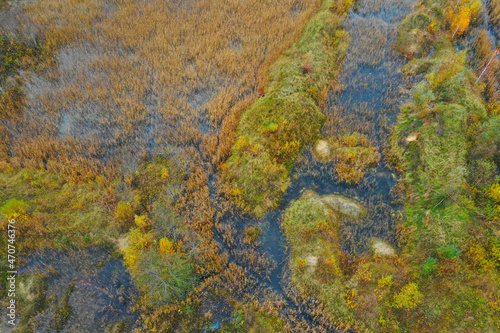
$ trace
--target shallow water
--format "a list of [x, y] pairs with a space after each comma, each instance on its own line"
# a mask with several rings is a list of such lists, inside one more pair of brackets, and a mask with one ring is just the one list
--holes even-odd
[[[133, 310], [138, 294], [131, 277], [122, 261], [112, 256], [112, 250], [108, 248], [95, 247], [70, 250], [44, 250], [23, 256], [23, 261], [19, 268], [19, 276], [40, 273], [47, 274], [47, 298], [52, 295], [56, 296], [58, 303], [63, 298], [70, 283], [75, 282], [75, 288], [69, 299], [69, 303], [72, 309], [63, 332], [95, 332], [102, 333], [108, 326], [112, 327], [122, 321], [129, 324], [133, 327], [138, 317]], [[32, 319], [37, 328], [35, 332], [53, 332], [51, 325], [54, 312], [53, 307], [49, 306]], [[0, 331], [9, 332], [10, 326], [3, 326]]]

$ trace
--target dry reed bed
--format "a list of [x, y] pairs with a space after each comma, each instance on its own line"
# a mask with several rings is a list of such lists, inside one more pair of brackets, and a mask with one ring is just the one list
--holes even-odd
[[[318, 8], [320, 1], [233, 1], [220, 2], [200, 1], [183, 3], [158, 1], [145, 2], [125, 1], [71, 1], [63, 4], [57, 1], [40, 1], [26, 5], [26, 13], [31, 21], [31, 31], [40, 30], [47, 48], [53, 51], [46, 61], [55, 63], [40, 74], [29, 70], [24, 73], [25, 111], [21, 118], [4, 124], [9, 133], [8, 144], [4, 144], [4, 155], [13, 166], [20, 165], [61, 169], [68, 168], [62, 162], [66, 160], [79, 161], [70, 167], [95, 171], [105, 163], [107, 170], [121, 170], [124, 164], [131, 164], [125, 169], [133, 169], [137, 164], [133, 156], [139, 154], [150, 156], [158, 152], [170, 153], [176, 147], [199, 146], [206, 160], [217, 162], [225, 155], [231, 140], [231, 130], [238, 102], [245, 98], [251, 98], [264, 83], [267, 65], [293, 42], [311, 13]], [[27, 21], [24, 15], [20, 20]]]

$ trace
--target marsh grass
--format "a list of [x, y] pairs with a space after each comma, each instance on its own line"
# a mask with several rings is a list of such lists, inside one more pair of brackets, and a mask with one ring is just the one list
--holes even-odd
[[[477, 83], [477, 77], [493, 53], [485, 31], [476, 34], [474, 57], [471, 62], [473, 69], [467, 68], [466, 53], [455, 50], [450, 42], [453, 32], [448, 30], [453, 22], [446, 23], [433, 4], [426, 2], [408, 20], [425, 17], [435, 22], [438, 28], [425, 38], [431, 38], [436, 52], [429, 60], [416, 59], [407, 65], [408, 74], [426, 73], [426, 77], [413, 88], [411, 103], [402, 108], [392, 139], [393, 152], [403, 173], [407, 196], [405, 205], [407, 221], [401, 226], [401, 242], [405, 245], [403, 252], [414, 259], [409, 266], [424, 298], [424, 304], [416, 307], [415, 315], [424, 316], [413, 327], [426, 327], [431, 331], [452, 331], [491, 330], [499, 324], [491, 298], [496, 299], [492, 290], [498, 289], [498, 273], [485, 273], [495, 260], [483, 251], [491, 242], [491, 223], [496, 226], [496, 218], [488, 208], [492, 203], [480, 194], [495, 183], [494, 151], [498, 148], [498, 134], [493, 134], [497, 118], [492, 106], [487, 107], [497, 99], [498, 92], [494, 75], [484, 77], [485, 84]], [[403, 39], [409, 30], [408, 25], [402, 25], [399, 32]], [[490, 69], [494, 73], [497, 69], [496, 59]], [[410, 56], [423, 57], [424, 53], [415, 52]], [[485, 149], [484, 144], [489, 145], [492, 149]], [[405, 48], [412, 45], [407, 41]], [[466, 313], [469, 318], [460, 317]]]
[[217, 163], [227, 154], [232, 138], [232, 125], [237, 117], [238, 103], [247, 98], [254, 98], [258, 88], [265, 84], [267, 67], [294, 42], [310, 15], [320, 7], [320, 1], [222, 1], [215, 6], [209, 0], [182, 5], [175, 2], [153, 1], [138, 4], [134, 1], [72, 1], [63, 6], [57, 1], [32, 2], [11, 12], [12, 20], [4, 20], [5, 31], [21, 39], [35, 34], [35, 41], [47, 54], [43, 66], [22, 72], [26, 104], [21, 118], [5, 123], [4, 148], [8, 162], [15, 166], [22, 165], [60, 170], [62, 161], [67, 159], [80, 161], [72, 167], [95, 173], [102, 172], [120, 174], [123, 168], [132, 169], [141, 163], [133, 157], [139, 155], [149, 156], [179, 147], [198, 145], [208, 161]]
[[[292, 251], [290, 262], [291, 278], [298, 291], [304, 295], [318, 297], [324, 304], [323, 310], [333, 322], [345, 327], [352, 327], [359, 331], [374, 332], [423, 331], [430, 332], [453, 331], [462, 332], [495, 330], [498, 325], [497, 307], [498, 269], [496, 256], [498, 243], [498, 213], [494, 212], [497, 184], [496, 169], [493, 165], [498, 147], [498, 119], [494, 103], [496, 91], [494, 80], [484, 77], [485, 84], [477, 84], [477, 70], [491, 55], [484, 33], [477, 35], [475, 60], [468, 62], [466, 51], [456, 51], [452, 43], [456, 22], [439, 12], [438, 5], [460, 11], [450, 3], [423, 2], [399, 27], [398, 49], [409, 58], [414, 58], [402, 71], [407, 75], [420, 75], [420, 82], [413, 86], [410, 103], [402, 107], [391, 140], [392, 157], [401, 172], [406, 194], [405, 217], [398, 227], [400, 253], [394, 257], [382, 257], [373, 253], [351, 260], [339, 249], [339, 236], [329, 239], [321, 230], [327, 230], [334, 216], [325, 211], [311, 193], [306, 193], [286, 210], [283, 219], [283, 226]], [[345, 111], [338, 108], [326, 128], [330, 133], [345, 134], [347, 125], [354, 126], [341, 113]], [[329, 159], [338, 148], [328, 142], [319, 142], [323, 145], [316, 151], [318, 158]], [[344, 119], [346, 126], [339, 130], [332, 125]], [[472, 2], [459, 2], [460, 6], [474, 6]], [[339, 266], [329, 270], [331, 262], [338, 262]], [[364, 128], [367, 137], [374, 131]], [[428, 57], [429, 47], [436, 51]], [[459, 35], [468, 31], [466, 27], [461, 29]], [[468, 69], [469, 63], [476, 67]]]

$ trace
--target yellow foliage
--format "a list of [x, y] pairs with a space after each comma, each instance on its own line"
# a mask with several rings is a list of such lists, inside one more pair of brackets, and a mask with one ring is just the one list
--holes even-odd
[[160, 255], [171, 254], [175, 252], [173, 244], [168, 238], [161, 238], [159, 242], [159, 251]]
[[288, 154], [293, 153], [300, 148], [300, 142], [296, 140], [292, 141], [286, 141], [284, 145], [281, 148], [282, 153], [284, 154]]
[[356, 303], [356, 299], [358, 295], [358, 291], [356, 289], [352, 289], [352, 290], [347, 291], [345, 297], [346, 303], [346, 307], [349, 309], [354, 309], [358, 304]]
[[305, 272], [304, 271], [306, 267], [307, 261], [304, 259], [297, 259], [296, 262], [297, 269], [301, 272]]
[[169, 170], [165, 167], [163, 167], [161, 171], [161, 176], [160, 174], [161, 179], [168, 179], [170, 177]]
[[429, 32], [434, 33], [432, 32], [437, 32], [438, 28], [437, 29], [437, 24], [435, 20], [432, 20], [432, 21], [427, 28]]
[[492, 294], [490, 294], [490, 300], [488, 303], [489, 305], [494, 311], [499, 312], [500, 312], [500, 299], [499, 297]]
[[142, 216], [135, 215], [134, 218], [135, 225], [142, 230], [144, 230], [150, 227], [151, 225], [150, 221], [147, 215], [140, 215]]
[[476, 269], [482, 269], [489, 270], [494, 269], [495, 265], [493, 261], [488, 259], [488, 253], [484, 247], [480, 244], [475, 244], [470, 247], [467, 253], [467, 257], [468, 257], [471, 265]]
[[385, 317], [381, 314], [379, 318], [379, 323], [384, 329], [388, 329], [395, 332], [399, 332], [400, 330], [399, 326], [397, 321], [392, 318], [383, 318]]
[[492, 102], [494, 103], [488, 103], [487, 106], [488, 113], [491, 115], [496, 115], [500, 113], [500, 104], [496, 102]]
[[453, 36], [460, 35], [467, 30], [472, 20], [480, 9], [482, 5], [480, 1], [476, 0], [460, 0], [446, 11], [446, 20], [450, 25], [453, 32]]
[[0, 211], [3, 215], [6, 220], [10, 220], [13, 219], [17, 221], [20, 220], [26, 220], [27, 218], [27, 214], [26, 210], [27, 204], [24, 203], [24, 201], [13, 199], [9, 199], [0, 209]]
[[133, 228], [129, 231], [128, 236], [128, 246], [125, 250], [124, 259], [126, 264], [130, 269], [133, 275], [137, 272], [137, 267], [140, 256], [142, 251], [149, 249], [154, 240], [153, 236], [150, 232], [146, 233], [141, 232], [141, 230]]
[[341, 272], [340, 273], [340, 269], [337, 263], [337, 261], [333, 255], [331, 255], [323, 262], [325, 273], [335, 276], [340, 276]]
[[365, 281], [367, 282], [372, 281], [373, 277], [372, 278], [373, 273], [370, 268], [369, 265], [369, 263], [364, 263], [359, 266], [357, 273], [361, 281]]
[[234, 197], [238, 197], [242, 195], [242, 193], [240, 189], [235, 187], [232, 189], [232, 193]]
[[423, 296], [418, 289], [418, 285], [415, 283], [409, 283], [403, 287], [400, 293], [394, 295], [394, 301], [393, 306], [396, 308], [402, 308], [411, 309], [417, 306], [422, 303]]
[[388, 275], [390, 276], [381, 277], [377, 282], [377, 289], [381, 290], [385, 290], [390, 289], [393, 283], [392, 279], [392, 275]]
[[130, 202], [126, 202], [120, 201], [116, 207], [115, 212], [115, 217], [117, 224], [121, 227], [126, 226], [133, 221], [134, 217], [134, 212]]
[[500, 203], [500, 184], [496, 183], [496, 184], [491, 185], [487, 192], [488, 196], [493, 200]]

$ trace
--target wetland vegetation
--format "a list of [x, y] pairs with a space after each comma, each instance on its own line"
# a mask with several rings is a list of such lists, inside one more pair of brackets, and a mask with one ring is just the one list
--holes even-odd
[[[206, 0], [181, 1], [92, 0], [0, 1], [0, 300], [0, 331], [11, 332], [490, 332], [500, 331], [500, 68], [496, 44], [500, 27], [500, 2], [473, 0]], [[7, 324], [7, 223], [16, 219], [17, 325]]]

